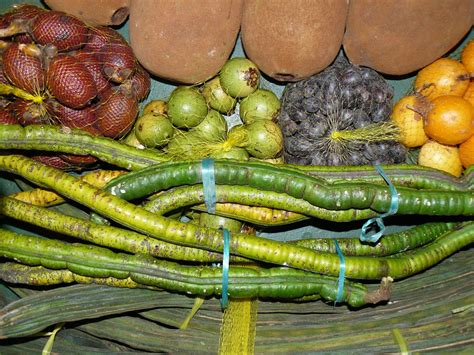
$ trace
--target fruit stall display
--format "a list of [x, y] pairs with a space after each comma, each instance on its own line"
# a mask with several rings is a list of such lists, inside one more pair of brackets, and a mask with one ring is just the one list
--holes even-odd
[[428, 0], [377, 3], [369, 0], [305, 1], [228, 1], [110, 0], [30, 1], [17, 5], [8, 0], [0, 9], [0, 346], [1, 353], [56, 352], [121, 352], [264, 353], [469, 351], [472, 345], [472, 245], [474, 238], [474, 6], [471, 0], [448, 0], [436, 6]]

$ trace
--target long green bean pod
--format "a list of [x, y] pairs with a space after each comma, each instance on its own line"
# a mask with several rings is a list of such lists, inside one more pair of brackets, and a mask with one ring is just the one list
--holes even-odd
[[[255, 206], [271, 208], [275, 208], [321, 219], [340, 222], [344, 222], [374, 217], [377, 213], [369, 209], [330, 210], [311, 205], [306, 201], [292, 197], [284, 193], [279, 193], [261, 190], [245, 186], [238, 186], [218, 185], [216, 188], [216, 201], [220, 203], [237, 203], [250, 206]], [[183, 186], [161, 193], [150, 201], [144, 204], [144, 208], [154, 213], [165, 214], [180, 208], [199, 204], [204, 202], [204, 194], [202, 185], [195, 185], [193, 186]], [[227, 217], [239, 219], [260, 225], [288, 224], [290, 222], [302, 220], [302, 216], [283, 216], [284, 218], [280, 220], [272, 221], [268, 219], [263, 219], [257, 215], [252, 217], [251, 212], [244, 217], [238, 213], [227, 214]], [[216, 205], [216, 214], [222, 213]]]
[[[308, 219], [308, 217], [294, 212], [271, 208], [244, 205], [235, 203], [217, 203], [214, 215], [230, 218], [260, 226], [280, 226], [300, 222]], [[203, 203], [192, 207], [195, 212], [198, 211], [205, 212], [207, 209]]]
[[[474, 187], [474, 173], [466, 171], [464, 175], [459, 178], [439, 170], [418, 165], [406, 164], [398, 164], [396, 165], [384, 165], [382, 166], [386, 174], [394, 185], [399, 186], [403, 186], [417, 189], [452, 190], [472, 190]], [[326, 180], [331, 183], [342, 183], [348, 180], [358, 183], [367, 182], [385, 185], [385, 181], [375, 169], [373, 166], [344, 166], [344, 169], [332, 166], [300, 166], [287, 164], [287, 166], [306, 173], [313, 176], [317, 176]]]
[[53, 231], [70, 236], [96, 244], [136, 254], [137, 253], [152, 255], [152, 256], [174, 260], [205, 262], [213, 262], [222, 260], [222, 254], [196, 248], [186, 247], [169, 243], [153, 238], [146, 236], [136, 232], [116, 227], [96, 224], [82, 219], [62, 214], [56, 211], [32, 205], [8, 197], [4, 197], [0, 199], [0, 214]]
[[[89, 185], [66, 173], [24, 157], [23, 156], [0, 156], [0, 169], [20, 175], [35, 183], [53, 188], [59, 193], [121, 224], [138, 231], [168, 242], [217, 251], [223, 251], [223, 241], [222, 234], [219, 230], [188, 224], [158, 216], [113, 195]], [[447, 238], [440, 238], [430, 245], [431, 249], [420, 251], [418, 256], [407, 259], [394, 258], [388, 259], [378, 259], [367, 257], [346, 257], [346, 274], [348, 278], [363, 279], [379, 279], [383, 277], [402, 278], [418, 272], [438, 262], [473, 241], [474, 236], [472, 223], [450, 233]], [[251, 259], [335, 276], [339, 274], [340, 263], [337, 255], [318, 253], [306, 248], [250, 235], [233, 234], [230, 243], [230, 253]]]
[[[215, 180], [217, 185], [244, 185], [263, 190], [269, 190], [279, 193], [285, 193], [295, 198], [302, 199], [315, 206], [330, 210], [363, 209], [370, 209], [380, 212], [388, 211], [391, 203], [391, 195], [388, 186], [367, 183], [359, 184], [349, 182], [332, 185], [319, 178], [312, 177], [297, 171], [274, 165], [254, 162], [221, 161], [215, 161]], [[194, 185], [202, 182], [200, 161], [164, 163], [137, 171], [125, 174], [111, 181], [107, 186], [107, 190], [120, 197], [129, 200], [149, 195], [156, 192], [183, 185]], [[398, 209], [398, 214], [439, 215], [474, 215], [474, 191], [457, 191], [419, 190], [400, 187], [397, 189], [399, 202]]]
[[151, 165], [156, 164], [169, 160], [165, 155], [156, 150], [138, 149], [121, 143], [110, 138], [93, 136], [82, 130], [49, 125], [32, 125], [24, 127], [17, 125], [0, 125], [0, 149], [42, 150], [43, 151], [61, 152], [81, 155], [85, 155], [89, 154], [96, 157], [105, 162], [130, 170], [137, 170]]
[[[63, 128], [51, 126], [36, 125], [25, 127], [17, 125], [2, 125], [0, 129], [0, 149], [12, 149], [41, 150], [79, 154], [90, 154], [106, 162], [133, 170], [139, 169], [150, 165], [169, 160], [165, 155], [153, 150], [139, 150], [110, 139], [101, 137], [93, 137], [81, 130]], [[389, 176], [396, 185], [407, 186], [415, 188], [453, 190], [464, 190], [474, 188], [474, 174], [468, 170], [462, 178], [458, 179], [434, 169], [413, 165], [383, 166]], [[384, 182], [371, 166], [336, 168], [332, 167], [294, 166], [296, 170], [304, 171], [312, 175], [318, 175], [334, 182], [352, 179], [365, 182], [372, 181], [383, 184]], [[410, 174], [416, 169], [417, 174]]]
[[[416, 226], [404, 231], [386, 235], [375, 245], [368, 243], [361, 242], [358, 238], [339, 239], [338, 242], [340, 249], [345, 256], [384, 256], [402, 253], [419, 247], [428, 244], [444, 234], [462, 224], [439, 222], [433, 222]], [[336, 253], [334, 239], [330, 238], [311, 238], [292, 241], [288, 242], [320, 252], [329, 253]]]
[[[112, 164], [131, 170], [136, 170], [154, 164], [169, 160], [166, 156], [155, 150], [139, 150], [111, 139], [100, 137], [93, 137], [81, 130], [69, 129], [47, 125], [34, 125], [23, 127], [16, 125], [0, 125], [0, 149], [39, 150], [83, 155], [90, 154], [103, 161]], [[385, 171], [395, 185], [423, 189], [460, 190], [472, 190], [474, 186], [474, 174], [468, 169], [462, 178], [457, 179], [440, 171], [416, 165], [395, 165], [393, 166], [383, 166]], [[385, 185], [385, 183], [372, 166], [336, 167], [304, 166], [298, 166], [284, 165], [288, 168], [292, 167], [296, 171], [304, 172], [310, 175], [316, 175], [335, 183], [350, 179], [356, 182], [370, 182]]]
[[47, 286], [72, 283], [93, 284], [108, 285], [106, 286], [125, 288], [152, 288], [137, 283], [129, 278], [119, 279], [111, 277], [105, 278], [96, 278], [79, 275], [74, 273], [67, 269], [48, 269], [42, 266], [29, 266], [22, 264], [11, 262], [0, 263], [0, 279], [8, 283], [32, 285], [37, 286]]
[[[220, 295], [222, 286], [222, 269], [218, 267], [201, 267], [183, 266], [176, 263], [159, 260], [142, 255], [131, 255], [115, 253], [108, 249], [90, 245], [70, 244], [60, 241], [24, 235], [0, 229], [0, 252], [3, 257], [14, 259], [24, 264], [36, 266], [40, 265], [52, 269], [66, 269], [83, 276], [98, 278], [114, 277], [120, 279], [128, 278], [140, 284], [157, 287], [171, 291], [202, 296]], [[325, 299], [334, 300], [337, 292], [337, 283], [335, 278], [284, 267], [275, 267], [267, 269], [252, 267], [232, 266], [229, 270], [229, 278], [228, 291], [229, 297], [240, 298], [256, 297], [265, 298], [290, 299], [319, 294]], [[348, 282], [344, 286], [344, 301], [353, 306], [360, 306], [373, 299], [373, 294], [369, 293], [364, 285]]]
[[[139, 253], [167, 259], [176, 260], [202, 262], [217, 262], [222, 260], [222, 254], [196, 248], [185, 247], [157, 240], [132, 231], [110, 226], [99, 225], [77, 218], [65, 215], [55, 211], [25, 203], [8, 197], [0, 198], [0, 214], [53, 231], [94, 243], [98, 245], [112, 248], [132, 253]], [[434, 222], [420, 225], [404, 231], [384, 236], [376, 245], [361, 243], [357, 238], [345, 239], [340, 239], [339, 244], [344, 255], [365, 256], [381, 256], [399, 253], [425, 245], [456, 226], [455, 223]], [[323, 238], [314, 238], [291, 241], [295, 245], [326, 253], [336, 253], [333, 239]], [[233, 261], [245, 261], [241, 258], [232, 257]]]

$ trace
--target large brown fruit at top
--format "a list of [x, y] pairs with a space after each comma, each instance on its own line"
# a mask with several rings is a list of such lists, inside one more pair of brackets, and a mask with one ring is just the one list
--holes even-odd
[[80, 48], [88, 41], [88, 29], [82, 21], [74, 17], [58, 11], [45, 11], [36, 16], [31, 26], [31, 33], [36, 43], [43, 45], [52, 44], [56, 46], [59, 51], [65, 51]]
[[9, 46], [2, 54], [3, 72], [10, 82], [16, 87], [31, 93], [40, 93], [45, 88], [45, 76], [40, 59], [34, 56], [27, 54], [27, 52], [24, 44], [18, 44], [13, 42]]
[[342, 41], [348, 6], [348, 0], [278, 0], [270, 1], [244, 0], [241, 32], [242, 42], [247, 56], [266, 74], [280, 81], [297, 81], [323, 70], [333, 61], [339, 51]]
[[45, 0], [45, 3], [54, 10], [63, 11], [75, 16], [88, 23], [100, 25], [120, 25], [125, 21], [129, 13], [128, 7], [130, 0], [65, 0]]
[[54, 58], [50, 62], [47, 74], [47, 83], [50, 93], [61, 103], [72, 108], [80, 108], [88, 104], [97, 94], [97, 89], [93, 77], [84, 65], [78, 60], [72, 56], [68, 55], [59, 55]]
[[425, 0], [351, 0], [343, 44], [346, 54], [354, 64], [370, 67], [382, 73], [397, 75], [407, 74], [427, 65], [443, 55], [456, 45], [470, 29], [473, 23], [474, 0], [445, 0], [441, 1]]
[[[178, 0], [173, 1], [165, 0], [142, 0], [130, 2], [130, 38], [132, 47], [138, 60], [147, 70], [156, 75], [176, 82], [187, 83], [194, 83], [201, 82], [215, 75], [227, 60], [233, 49], [239, 29], [242, 9], [242, 0], [202, 0], [198, 1]], [[153, 9], [158, 9], [158, 16]]]

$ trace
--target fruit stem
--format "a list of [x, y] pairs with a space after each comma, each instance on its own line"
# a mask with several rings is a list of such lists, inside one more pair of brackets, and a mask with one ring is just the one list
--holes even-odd
[[22, 20], [18, 19], [13, 21], [12, 22], [8, 27], [1, 29], [0, 30], [0, 38], [10, 37], [15, 35], [18, 34], [27, 32], [27, 25], [25, 20]]
[[373, 124], [366, 127], [350, 130], [336, 130], [330, 133], [330, 139], [334, 141], [350, 140], [355, 141], [365, 141], [369, 142], [389, 140], [397, 140], [399, 136], [399, 131], [397, 127], [393, 124], [389, 122], [385, 122], [380, 124]]
[[33, 95], [19, 88], [11, 86], [6, 84], [0, 83], [0, 95], [13, 95], [17, 97], [21, 98], [25, 100], [40, 104], [43, 103], [44, 100], [43, 96], [39, 95]]

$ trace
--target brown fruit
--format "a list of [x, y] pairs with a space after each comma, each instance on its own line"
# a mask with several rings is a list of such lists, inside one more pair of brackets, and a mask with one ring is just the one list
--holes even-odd
[[357, 0], [350, 2], [343, 44], [345, 51], [351, 62], [358, 65], [367, 66], [386, 74], [400, 75], [410, 73], [427, 65], [443, 55], [459, 42], [472, 26], [472, 19], [470, 15], [474, 9], [474, 2], [470, 0], [446, 0], [442, 1], [424, 0]]
[[111, 88], [103, 94], [101, 101], [96, 111], [97, 121], [97, 126], [102, 135], [114, 138], [122, 137], [129, 132], [133, 124], [138, 113], [138, 104], [136, 98], [116, 88]]
[[128, 7], [130, 0], [103, 0], [99, 1], [95, 0], [45, 0], [45, 3], [54, 10], [66, 12], [81, 19], [85, 22], [100, 25], [120, 25], [125, 21], [129, 13]]
[[88, 70], [92, 77], [96, 87], [99, 94], [107, 89], [111, 87], [111, 83], [105, 77], [102, 72], [102, 66], [97, 58], [92, 54], [84, 49], [74, 53], [74, 57], [82, 63]]
[[29, 22], [40, 13], [46, 11], [43, 9], [32, 5], [24, 4], [14, 5], [11, 11], [5, 13], [0, 16], [0, 37], [6, 38], [14, 36], [15, 42], [18, 38], [23, 41], [23, 37], [24, 38], [30, 37], [26, 34], [29, 28]]
[[73, 109], [61, 104], [55, 100], [49, 100], [48, 105], [48, 110], [53, 118], [60, 124], [67, 127], [72, 128], [76, 128], [81, 129], [94, 135], [99, 135], [98, 129], [95, 126], [96, 121], [95, 108], [94, 106], [89, 106], [85, 108], [81, 109]]
[[29, 24], [30, 20], [34, 18], [39, 14], [45, 11], [45, 10], [39, 7], [27, 4], [21, 4], [13, 6], [12, 10], [0, 16], [0, 29], [5, 30], [2, 34], [3, 38], [8, 35], [13, 37], [14, 41], [18, 43], [31, 43], [32, 41], [31, 37], [27, 32], [29, 28]]
[[17, 19], [26, 20], [32, 19], [34, 18], [41, 13], [44, 13], [46, 10], [40, 7], [28, 4], [16, 4], [18, 5], [14, 5], [12, 11], [7, 14], [11, 15], [11, 20], [19, 20]]
[[34, 42], [32, 38], [29, 34], [25, 33], [21, 33], [23, 34], [19, 34], [15, 36], [14, 37], [14, 42], [18, 43], [27, 44], [34, 43]]
[[5, 75], [13, 86], [21, 89], [33, 94], [38, 94], [45, 89], [45, 76], [40, 59], [34, 56], [29, 55], [25, 53], [26, 46], [23, 44], [12, 43], [4, 51], [2, 55], [3, 69]]
[[47, 73], [47, 85], [50, 92], [58, 101], [67, 106], [73, 108], [81, 108], [88, 104], [97, 94], [97, 89], [92, 76], [85, 66], [75, 58], [71, 56], [62, 54], [56, 57], [51, 60]]
[[94, 163], [98, 161], [97, 160], [96, 158], [90, 155], [82, 155], [64, 154], [60, 154], [59, 157], [66, 162], [70, 164], [72, 164], [79, 167], [84, 166], [86, 166]]
[[18, 121], [13, 113], [9, 108], [8, 106], [4, 108], [0, 108], [0, 125], [5, 124], [18, 124]]
[[88, 41], [88, 27], [80, 20], [62, 12], [54, 11], [46, 11], [39, 14], [34, 20], [31, 26], [31, 33], [36, 43], [43, 45], [52, 44], [56, 46], [59, 51], [67, 51], [80, 48]]
[[151, 84], [150, 77], [148, 73], [144, 69], [141, 65], [138, 64], [134, 73], [129, 79], [131, 83], [131, 89], [137, 100], [140, 101], [144, 100], [147, 96], [150, 90]]
[[102, 71], [105, 77], [117, 83], [122, 83], [132, 75], [136, 66], [136, 60], [132, 49], [128, 44], [114, 43], [106, 43], [100, 50], [97, 55], [97, 57], [102, 65]]
[[0, 57], [0, 83], [9, 85], [10, 83], [4, 72], [3, 68], [3, 64], [2, 57]]
[[48, 113], [43, 105], [20, 99], [17, 99], [9, 105], [9, 108], [14, 115], [18, 123], [24, 126], [35, 124], [49, 124], [51, 119]]
[[5, 13], [7, 14], [0, 15], [0, 29], [7, 29], [11, 22], [11, 17], [9, 13]]
[[268, 1], [246, 0], [244, 3], [241, 30], [242, 43], [248, 58], [254, 62], [263, 72], [271, 77], [281, 81], [297, 81], [319, 72], [328, 66], [334, 59], [339, 51], [342, 42], [348, 6], [348, 0], [304, 0], [290, 1], [284, 0]]
[[52, 154], [43, 154], [41, 155], [35, 155], [31, 156], [32, 159], [44, 164], [58, 169], [65, 170], [77, 170], [77, 167], [67, 162], [60, 157], [56, 155]]
[[89, 33], [89, 37], [88, 41], [84, 47], [86, 51], [94, 54], [98, 53], [103, 46], [108, 43], [119, 43], [124, 45], [128, 45], [126, 41], [119, 33], [112, 29], [104, 26], [94, 27], [90, 28]]
[[[242, 9], [242, 0], [203, 0], [190, 2], [186, 0], [142, 0], [131, 2], [129, 24], [131, 45], [139, 62], [151, 73], [163, 78], [182, 83], [195, 83], [202, 82], [214, 76], [220, 69], [229, 57], [233, 49], [239, 29]], [[151, 9], [159, 9], [159, 16]]]

